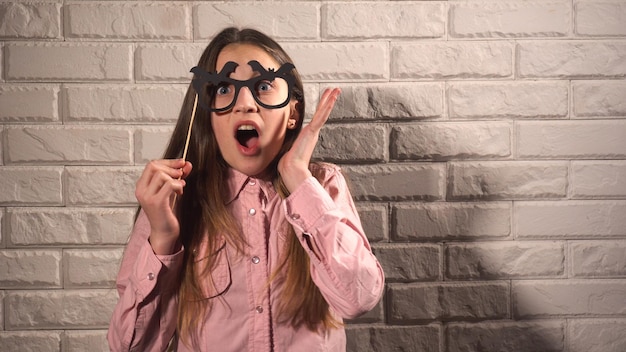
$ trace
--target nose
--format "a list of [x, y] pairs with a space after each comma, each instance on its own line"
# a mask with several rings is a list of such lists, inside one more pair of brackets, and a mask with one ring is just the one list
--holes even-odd
[[253, 112], [257, 110], [256, 102], [249, 88], [245, 86], [240, 89], [237, 97], [234, 108], [234, 112]]

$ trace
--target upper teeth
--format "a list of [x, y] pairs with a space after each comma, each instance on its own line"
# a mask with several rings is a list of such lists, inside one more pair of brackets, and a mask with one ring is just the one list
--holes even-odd
[[242, 125], [238, 127], [238, 130], [255, 130], [254, 126], [250, 125]]

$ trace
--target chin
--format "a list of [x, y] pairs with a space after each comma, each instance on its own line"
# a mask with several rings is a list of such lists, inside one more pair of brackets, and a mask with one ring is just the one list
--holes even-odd
[[250, 177], [261, 178], [267, 173], [269, 165], [236, 165], [238, 166], [233, 166], [233, 168], [242, 173]]

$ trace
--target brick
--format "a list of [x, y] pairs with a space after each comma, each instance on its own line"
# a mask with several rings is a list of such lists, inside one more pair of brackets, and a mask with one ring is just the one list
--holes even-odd
[[626, 314], [626, 280], [595, 280], [589, 279], [587, 280], [543, 280], [513, 281], [511, 289], [512, 304], [514, 317], [519, 318], [549, 317], [556, 316], [576, 317], [589, 316], [617, 316]]
[[26, 351], [49, 352], [56, 352], [61, 351], [61, 339], [62, 331], [0, 331], [0, 343], [5, 351]]
[[347, 345], [346, 351], [351, 352], [375, 352], [398, 351], [439, 351], [441, 326], [437, 324], [429, 324], [431, 325], [415, 326], [355, 326], [346, 328]]
[[552, 201], [530, 202], [515, 202], [514, 207], [513, 229], [516, 237], [523, 238], [569, 238], [576, 239], [601, 237], [606, 238], [622, 237], [626, 235], [626, 218], [622, 215], [626, 214], [626, 201]]
[[517, 64], [518, 70], [517, 75], [522, 78], [592, 78], [626, 76], [626, 41], [599, 40], [598, 41], [517, 41]]
[[[305, 111], [304, 124], [309, 123], [316, 110], [320, 97], [323, 91], [320, 88], [318, 84], [312, 83], [304, 83], [303, 87], [304, 89], [305, 107]], [[332, 119], [332, 115], [330, 118]]]
[[107, 330], [66, 330], [64, 333], [63, 340], [64, 352], [82, 352], [86, 351], [95, 352], [106, 352], [110, 351], [106, 337]]
[[388, 147], [389, 143], [387, 127], [385, 125], [367, 124], [356, 124], [331, 124], [327, 125], [321, 130], [320, 134], [313, 157], [324, 161], [342, 163], [350, 162], [353, 163], [369, 163], [382, 162], [388, 160]]
[[464, 243], [453, 243], [445, 245], [446, 278], [454, 280], [479, 279], [485, 280], [494, 279], [529, 278], [550, 277], [562, 277], [565, 273], [565, 251], [563, 242], [550, 242], [546, 241], [538, 242], [486, 242]]
[[542, 351], [547, 352], [559, 352], [564, 351], [566, 334], [564, 321], [551, 321], [528, 322], [502, 321], [470, 323], [454, 323], [448, 324], [445, 334], [447, 343], [447, 352], [475, 351], [505, 351], [528, 352]]
[[2, 304], [0, 304], [0, 327], [3, 329], [0, 332], [0, 340], [2, 337], [2, 331], [3, 331], [6, 330], [4, 320], [4, 315], [5, 317], [4, 310], [4, 299], [6, 295], [5, 291], [0, 291], [0, 302], [1, 300]]
[[[3, 217], [5, 217], [4, 212], [5, 214], [5, 212], [4, 208], [0, 208], [0, 248], [4, 248], [6, 247], [6, 243], [5, 236], [3, 229]], [[2, 326], [1, 321], [0, 319], [0, 327]], [[0, 312], [0, 317], [1, 315], [1, 310]], [[0, 299], [1, 301], [1, 296]], [[1, 303], [0, 305], [1, 307]]]
[[118, 299], [116, 290], [111, 289], [101, 290], [94, 289], [88, 290], [81, 290], [19, 291], [10, 291], [5, 298], [6, 310], [6, 326], [7, 330], [30, 329], [63, 329], [84, 328], [91, 329], [108, 327], [110, 317]]
[[612, 241], [604, 240], [602, 241], [571, 241], [569, 247], [570, 269], [572, 277], [626, 277], [626, 240], [618, 240]]
[[388, 164], [382, 165], [344, 166], [343, 168], [352, 182], [351, 187], [352, 195], [359, 200], [432, 200], [443, 199], [444, 195], [444, 164]]
[[158, 159], [162, 158], [172, 133], [174, 129], [172, 125], [165, 127], [143, 127], [135, 132], [134, 139], [134, 157], [135, 163], [144, 164], [152, 160]]
[[138, 44], [135, 53], [135, 77], [137, 82], [172, 81], [177, 81], [189, 83], [194, 75], [190, 73], [191, 68], [196, 66], [206, 44], [193, 44]]
[[303, 80], [325, 81], [368, 80], [389, 80], [389, 56], [387, 43], [379, 42], [323, 42], [321, 43], [285, 43], [283, 47], [293, 60]]
[[124, 249], [112, 249], [100, 248], [98, 249], [67, 249], [63, 251], [64, 288], [96, 287], [109, 288], [115, 287], [115, 282]]
[[65, 6], [65, 32], [67, 38], [114, 39], [155, 40], [191, 40], [191, 8], [186, 4], [182, 3], [72, 3]]
[[[4, 153], [3, 149], [4, 131], [4, 126], [0, 125], [0, 166], [3, 166], [4, 164]], [[0, 173], [2, 172], [2, 168], [0, 168]]]
[[120, 128], [111, 126], [103, 127], [75, 126], [31, 126], [10, 127], [6, 131], [6, 142], [5, 160], [9, 163], [37, 163], [60, 164], [88, 164], [92, 163], [103, 164], [129, 164], [131, 160], [130, 150], [131, 146], [131, 134], [127, 128]]
[[450, 36], [458, 38], [512, 38], [535, 37], [563, 37], [569, 35], [571, 12], [571, 6], [569, 1], [546, 1], [542, 2], [536, 1], [512, 2], [480, 2], [450, 3]]
[[182, 85], [71, 85], [64, 87], [65, 101], [65, 112], [64, 121], [71, 122], [140, 123], [172, 123], [176, 121], [185, 95], [186, 86]]
[[5, 166], [0, 169], [0, 201], [0, 205], [61, 205], [63, 201], [62, 196], [62, 174], [63, 170], [61, 167], [15, 166]]
[[357, 85], [351, 84], [333, 84], [341, 89], [341, 94], [330, 116], [330, 120], [381, 119], [399, 119], [403, 120], [433, 118], [439, 118], [443, 116], [443, 85], [439, 83], [397, 83], [366, 83]]
[[448, 199], [519, 199], [542, 198], [559, 198], [567, 196], [567, 162], [538, 162], [516, 161], [491, 161], [489, 162], [452, 162], [449, 171]]
[[365, 6], [361, 3], [330, 3], [324, 4], [322, 10], [324, 20], [322, 24], [322, 35], [324, 39], [358, 39], [399, 38], [442, 38], [445, 34], [445, 16], [444, 5], [440, 3], [374, 3]]
[[567, 351], [574, 352], [623, 352], [626, 348], [626, 336], [623, 331], [626, 331], [626, 319], [572, 319], [568, 321], [568, 338]]
[[384, 322], [384, 308], [383, 310], [384, 303], [384, 299], [381, 299], [371, 310], [354, 319], [345, 319], [344, 323], [352, 325], [356, 324], [379, 323]]
[[572, 162], [571, 171], [571, 195], [575, 198], [600, 198], [604, 199], [613, 198], [626, 198], [626, 178], [623, 176], [626, 175], [626, 161], [614, 160], [609, 161], [576, 161]]
[[603, 117], [620, 116], [626, 116], [626, 82], [622, 81], [576, 81], [572, 83], [573, 108], [573, 112], [576, 117], [595, 117], [599, 116]]
[[624, 24], [626, 20], [626, 5], [622, 0], [594, 1], [586, 1], [580, 0], [575, 3], [575, 31], [578, 36], [626, 36], [626, 28]]
[[59, 39], [61, 36], [61, 9], [62, 3], [46, 2], [35, 3], [17, 2], [5, 2], [0, 4], [0, 38], [33, 39]]
[[130, 81], [132, 77], [131, 69], [132, 61], [132, 44], [86, 43], [10, 43], [5, 46], [5, 76], [6, 80], [27, 81], [126, 81]]
[[498, 42], [451, 42], [413, 43], [391, 43], [391, 79], [419, 79], [472, 78], [499, 78], [510, 77], [513, 73], [512, 61], [513, 51], [511, 44]]
[[8, 244], [12, 246], [43, 246], [52, 245], [56, 246], [89, 245], [122, 245], [126, 244], [133, 226], [135, 209], [95, 208], [41, 208], [29, 207], [27, 208], [9, 208], [5, 216], [6, 234], [9, 240]]
[[616, 120], [606, 121], [528, 121], [518, 122], [517, 129], [517, 142], [518, 156], [525, 158], [596, 158], [608, 158], [613, 159], [626, 157], [626, 121]]
[[568, 113], [569, 87], [567, 82], [555, 82], [545, 81], [543, 82], [455, 82], [449, 83], [447, 91], [449, 116], [453, 118], [566, 118]]
[[142, 168], [134, 167], [66, 167], [67, 205], [88, 205], [92, 206], [99, 205], [133, 206], [137, 204], [134, 194], [136, 182], [142, 172]]
[[448, 283], [432, 283], [388, 284], [387, 296], [388, 308], [388, 322], [392, 324], [409, 324], [434, 320], [482, 320], [507, 318], [509, 314], [508, 308], [509, 304], [509, 288], [507, 283], [500, 282]]
[[438, 280], [440, 271], [439, 267], [441, 247], [436, 244], [377, 244], [374, 248], [374, 252], [382, 267], [385, 274], [385, 278], [386, 282], [402, 282], [425, 281]]
[[393, 207], [392, 220], [393, 224], [392, 239], [396, 241], [428, 241], [466, 238], [470, 239], [483, 238], [504, 238], [511, 235], [511, 207], [510, 203], [500, 202], [478, 203], [479, 202], [465, 203], [454, 202], [450, 203], [416, 204], [398, 204]]
[[14, 250], [8, 249], [6, 250], [0, 250], [0, 287], [12, 289], [17, 288], [32, 288], [61, 287], [61, 250]]
[[281, 2], [281, 4], [248, 2], [244, 3], [230, 3], [200, 3], [195, 6], [194, 17], [194, 36], [196, 40], [201, 39], [209, 40], [225, 27], [250, 27], [261, 31], [276, 40], [319, 40], [318, 26], [320, 22], [319, 4], [313, 3], [300, 3]]
[[56, 85], [2, 85], [0, 88], [0, 105], [2, 108], [0, 111], [0, 122], [59, 122], [59, 97], [60, 87]]
[[418, 123], [393, 127], [391, 137], [391, 158], [399, 160], [414, 159], [446, 160], [455, 159], [464, 159], [468, 158], [475, 159], [500, 157], [507, 157], [511, 155], [511, 135], [512, 125], [508, 123], [488, 122], [472, 122], [470, 123]]
[[369, 241], [370, 242], [386, 242], [389, 238], [389, 227], [388, 214], [389, 212], [387, 206], [383, 204], [367, 203], [356, 203], [362, 226]]

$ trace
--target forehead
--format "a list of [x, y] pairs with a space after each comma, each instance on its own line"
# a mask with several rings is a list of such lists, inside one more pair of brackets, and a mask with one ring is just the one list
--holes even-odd
[[257, 46], [249, 44], [229, 44], [219, 53], [216, 64], [216, 71], [220, 72], [226, 63], [231, 61], [237, 63], [238, 65], [235, 72], [247, 71], [251, 72], [251, 68], [248, 64], [249, 61], [255, 60], [259, 62], [266, 70], [271, 69], [278, 69], [280, 65], [275, 59], [264, 50]]

